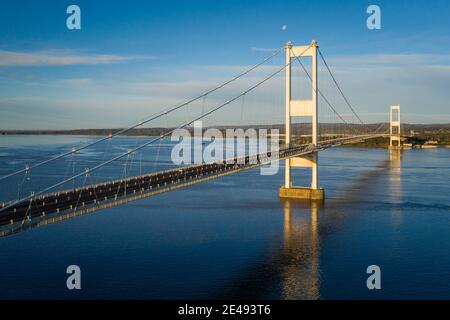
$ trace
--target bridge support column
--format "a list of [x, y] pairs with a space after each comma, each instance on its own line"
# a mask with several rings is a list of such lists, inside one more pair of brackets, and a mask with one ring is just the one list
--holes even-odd
[[317, 178], [318, 170], [317, 157], [317, 153], [315, 153], [309, 157], [297, 157], [291, 158], [286, 160], [286, 172], [289, 172], [292, 167], [311, 168], [311, 187], [304, 187], [292, 186], [292, 184], [281, 187], [279, 191], [279, 196], [282, 198], [305, 199], [306, 200], [323, 200], [325, 195], [324, 194], [324, 189], [317, 187]]
[[400, 113], [400, 106], [398, 105], [391, 105], [390, 110], [390, 142], [389, 149], [394, 150], [398, 149], [402, 149], [401, 134]]
[[[310, 46], [293, 46], [290, 42], [286, 44], [286, 106], [285, 140], [287, 146], [291, 146], [291, 117], [310, 117], [312, 130], [311, 134], [312, 144], [317, 147], [318, 117], [317, 74], [317, 44], [314, 40]], [[301, 157], [290, 158], [285, 160], [285, 185], [279, 189], [279, 196], [282, 198], [290, 198], [312, 200], [320, 200], [324, 199], [324, 189], [318, 188], [318, 156], [316, 152], [310, 157], [303, 158]], [[292, 100], [291, 87], [291, 62], [298, 57], [311, 57], [312, 61], [312, 70], [311, 79], [312, 95], [310, 100]], [[310, 187], [301, 187], [293, 186], [291, 176], [291, 167], [302, 167], [311, 168], [311, 183]]]

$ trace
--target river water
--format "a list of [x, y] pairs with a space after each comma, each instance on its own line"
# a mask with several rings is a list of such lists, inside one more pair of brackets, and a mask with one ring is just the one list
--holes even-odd
[[[0, 239], [0, 298], [88, 298], [162, 299], [231, 298], [277, 299], [389, 299], [450, 298], [450, 149], [409, 150], [391, 153], [386, 149], [336, 148], [323, 151], [319, 156], [319, 185], [325, 188], [326, 200], [323, 204], [279, 200], [278, 189], [285, 179], [282, 163], [278, 175], [260, 175], [259, 169], [253, 169], [179, 190], [20, 233]], [[105, 159], [106, 155], [117, 154], [147, 140], [143, 137], [120, 137], [53, 164], [0, 183], [0, 201], [14, 199], [59, 180]], [[91, 140], [96, 137], [56, 136], [0, 136], [0, 176]], [[173, 167], [170, 161], [171, 142], [165, 141], [101, 171], [75, 183], [91, 183], [110, 178]], [[67, 290], [66, 285], [66, 267], [75, 264], [81, 268], [82, 290]], [[379, 265], [381, 272], [381, 290], [368, 290], [366, 268], [371, 265]], [[306, 185], [309, 180], [308, 171], [294, 169], [293, 180], [296, 185]]]

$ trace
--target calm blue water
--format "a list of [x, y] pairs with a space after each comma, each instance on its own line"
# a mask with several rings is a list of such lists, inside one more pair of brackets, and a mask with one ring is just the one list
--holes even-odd
[[[450, 298], [450, 149], [422, 150], [406, 150], [399, 156], [382, 149], [335, 148], [320, 153], [319, 182], [327, 190], [325, 205], [311, 205], [299, 202], [282, 202], [277, 194], [284, 177], [283, 167], [276, 176], [260, 176], [258, 168], [187, 188], [0, 239], [0, 298], [179, 298], [272, 298], [277, 299]], [[108, 156], [125, 151], [146, 138], [124, 137], [83, 152], [70, 159], [39, 169], [28, 177], [20, 176], [0, 185], [0, 199], [14, 199], [103, 160], [105, 150]], [[90, 141], [94, 137], [4, 136], [0, 138], [0, 176], [52, 154], [68, 150], [73, 146]], [[170, 167], [170, 144], [167, 140], [161, 147], [155, 146], [87, 178], [87, 183], [120, 176]], [[366, 267], [373, 264], [380, 265], [382, 276], [382, 291], [369, 291], [366, 287]], [[82, 291], [66, 290], [66, 266], [78, 264], [82, 271]], [[308, 172], [294, 171], [294, 182], [299, 185], [307, 184]]]

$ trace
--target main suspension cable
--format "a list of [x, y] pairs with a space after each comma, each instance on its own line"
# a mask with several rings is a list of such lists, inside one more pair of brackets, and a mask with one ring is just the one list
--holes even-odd
[[366, 124], [364, 123], [356, 112], [352, 105], [350, 103], [337, 81], [323, 55], [320, 49], [321, 48], [318, 48], [319, 54], [331, 77], [338, 90], [342, 96], [344, 100], [352, 112], [356, 117], [362, 125], [366, 126]]
[[[328, 105], [333, 111], [344, 123], [348, 125], [347, 121], [340, 115], [332, 105], [319, 88], [316, 88], [313, 83], [313, 88], [314, 92], [319, 93], [320, 95]], [[292, 49], [290, 49], [292, 54], [294, 57], [298, 62], [309, 79], [312, 81], [312, 78], [306, 68], [301, 61], [300, 58], [302, 54], [301, 54], [297, 56]]]
[[61, 154], [55, 155], [48, 159], [38, 163], [16, 171], [0, 177], [0, 181], [4, 180], [6, 179], [36, 168], [62, 158], [100, 143], [106, 140], [125, 133], [135, 128], [157, 119], [179, 109], [200, 99], [203, 98], [246, 75], [280, 53], [285, 48], [280, 48], [275, 52], [250, 68], [244, 71], [236, 76], [205, 92], [182, 103], [171, 107], [165, 110], [153, 114], [146, 119], [138, 122], [126, 128], [117, 131], [107, 136], [92, 142], [84, 146], [73, 149], [72, 150]]
[[[116, 156], [109, 160], [99, 164], [91, 168], [87, 168], [86, 170], [53, 185], [31, 195], [23, 198], [17, 201], [15, 201], [4, 207], [0, 209], [0, 213], [12, 207], [21, 202], [29, 200], [49, 191], [66, 183], [88, 174], [104, 166], [122, 158], [132, 153], [144, 148], [149, 145], [156, 141], [160, 140], [169, 135], [177, 130], [188, 126], [196, 121], [201, 119], [211, 114], [229, 104], [235, 101], [249, 92], [255, 89], [264, 83], [278, 74], [291, 64], [289, 61], [288, 63], [277, 70], [264, 79], [250, 87], [238, 95], [222, 104], [204, 113], [199, 116], [185, 122], [163, 134], [158, 137], [151, 140], [135, 148], [129, 150], [125, 153]], [[309, 46], [305, 51], [311, 47]]]

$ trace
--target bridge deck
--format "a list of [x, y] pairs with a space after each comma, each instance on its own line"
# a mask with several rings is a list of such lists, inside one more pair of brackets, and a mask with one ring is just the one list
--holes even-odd
[[281, 149], [277, 158], [271, 158], [271, 152], [237, 158], [221, 162], [194, 165], [118, 180], [110, 181], [98, 184], [37, 196], [29, 200], [16, 203], [4, 203], [0, 205], [0, 226], [8, 227], [4, 230], [0, 230], [0, 237], [18, 231], [30, 224], [36, 224], [35, 218], [39, 218], [40, 222], [44, 219], [62, 220], [54, 216], [62, 216], [71, 217], [124, 203], [190, 185], [247, 169], [257, 167], [278, 160], [298, 156], [303, 156], [326, 148], [374, 137], [366, 135], [362, 136], [342, 138], [326, 141], [320, 146], [304, 145]]

